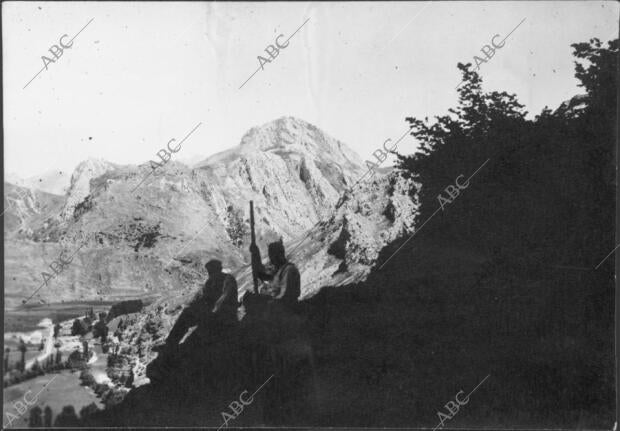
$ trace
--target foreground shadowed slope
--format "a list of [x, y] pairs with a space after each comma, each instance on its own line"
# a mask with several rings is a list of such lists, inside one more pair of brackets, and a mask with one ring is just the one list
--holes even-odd
[[[431, 242], [421, 234], [415, 246], [405, 246], [380, 273], [373, 273], [367, 282], [354, 286], [325, 289], [305, 303], [315, 374], [304, 354], [289, 354], [290, 369], [284, 372], [281, 363], [259, 351], [254, 356], [248, 344], [193, 346], [182, 368], [171, 368], [161, 385], [149, 384], [133, 390], [119, 407], [101, 412], [91, 420], [100, 425], [222, 425], [221, 412], [229, 411], [228, 406], [244, 389], [252, 393], [273, 374], [272, 378], [231, 426], [271, 425], [372, 426], [409, 426], [434, 427], [439, 422], [437, 412], [461, 390], [468, 393], [487, 376], [491, 375], [452, 419], [450, 426], [488, 426], [498, 428], [529, 426], [602, 428], [611, 425], [613, 410], [612, 288], [587, 289], [593, 280], [588, 276], [558, 271], [532, 277], [526, 272], [499, 270], [496, 262], [463, 247]], [[278, 390], [289, 395], [280, 400]], [[398, 244], [384, 253], [387, 258]], [[261, 328], [248, 328], [249, 334]]]

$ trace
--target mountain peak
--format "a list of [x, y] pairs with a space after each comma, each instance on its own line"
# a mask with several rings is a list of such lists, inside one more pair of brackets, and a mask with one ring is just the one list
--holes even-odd
[[323, 135], [326, 135], [317, 128], [317, 127], [303, 120], [289, 116], [284, 116], [259, 126], [251, 128], [243, 137], [241, 141], [241, 145], [263, 144], [262, 136], [267, 135], [278, 138], [276, 143], [282, 146], [295, 143], [298, 139], [302, 138], [310, 132], [318, 132]]
[[115, 169], [116, 165], [101, 158], [93, 158], [91, 157], [79, 163], [71, 176], [70, 184], [67, 193], [67, 198], [65, 206], [61, 213], [61, 217], [65, 220], [72, 217], [75, 206], [91, 193], [90, 183], [92, 179], [104, 174], [107, 171]]
[[253, 157], [258, 153], [276, 156], [280, 158], [297, 160], [296, 165], [302, 159], [312, 159], [322, 165], [331, 166], [337, 165], [349, 171], [359, 172], [363, 170], [363, 163], [360, 157], [344, 143], [330, 136], [312, 124], [295, 117], [285, 116], [252, 128], [243, 136], [239, 145], [211, 156], [202, 162], [195, 165], [196, 168], [221, 166], [223, 164], [227, 164], [244, 157]]
[[286, 116], [250, 129], [243, 137], [239, 146], [243, 153], [251, 149], [266, 152], [276, 153], [280, 155], [287, 154], [296, 154], [303, 157], [315, 159], [325, 163], [336, 164], [349, 167], [355, 169], [362, 165], [362, 161], [356, 153], [342, 142], [332, 137], [314, 125], [296, 117]]
[[114, 163], [109, 162], [103, 158], [89, 157], [78, 164], [74, 170], [74, 176], [76, 172], [84, 172], [85, 170], [98, 171], [111, 169], [115, 167]]

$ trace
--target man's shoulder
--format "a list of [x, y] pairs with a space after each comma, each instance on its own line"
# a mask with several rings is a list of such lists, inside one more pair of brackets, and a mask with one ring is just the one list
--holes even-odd
[[282, 271], [283, 273], [298, 274], [299, 274], [299, 271], [297, 267], [294, 263], [290, 262], [288, 262], [283, 266]]
[[237, 283], [236, 279], [232, 274], [224, 273], [224, 282], [230, 283], [236, 285]]

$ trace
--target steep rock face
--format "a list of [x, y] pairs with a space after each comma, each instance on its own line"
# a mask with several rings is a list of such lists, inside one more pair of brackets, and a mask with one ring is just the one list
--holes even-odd
[[71, 176], [70, 183], [66, 195], [66, 201], [60, 215], [64, 221], [72, 217], [76, 206], [86, 198], [90, 194], [91, 190], [90, 183], [92, 179], [98, 177], [106, 172], [115, 168], [115, 165], [103, 160], [95, 159], [88, 159], [77, 166]]
[[16, 231], [23, 223], [23, 222], [34, 215], [39, 213], [39, 206], [34, 192], [26, 188], [5, 182], [4, 185], [4, 207], [3, 211], [5, 215], [5, 235], [9, 232]]
[[326, 135], [313, 126], [301, 120], [287, 117], [250, 130], [242, 139], [239, 146], [213, 156], [198, 165], [199, 176], [208, 188], [210, 197], [221, 220], [225, 223], [227, 207], [231, 206], [242, 211], [247, 217], [249, 200], [255, 200], [256, 218], [262, 233], [271, 239], [282, 236], [285, 241], [292, 239], [315, 224], [322, 217], [326, 216], [331, 206], [335, 204], [344, 188], [352, 184], [363, 172], [362, 162], [357, 155], [342, 143]]
[[[57, 212], [63, 202], [63, 197], [41, 191], [19, 186], [6, 182], [4, 184], [5, 189], [4, 208], [4, 232], [5, 238], [19, 235], [32, 238], [34, 234], [34, 228], [40, 227], [47, 228], [53, 223], [53, 214]], [[50, 240], [44, 236], [40, 236], [35, 239], [42, 241]]]
[[[350, 192], [346, 193], [341, 206], [332, 205], [331, 212], [302, 236], [287, 244], [287, 257], [298, 266], [301, 274], [301, 299], [314, 295], [322, 286], [347, 284], [363, 280], [375, 264], [381, 249], [390, 242], [413, 230], [418, 204], [409, 194], [411, 188], [417, 189], [417, 185], [393, 172], [387, 175], [361, 182]], [[238, 274], [240, 290], [251, 290], [251, 272], [248, 268]]]

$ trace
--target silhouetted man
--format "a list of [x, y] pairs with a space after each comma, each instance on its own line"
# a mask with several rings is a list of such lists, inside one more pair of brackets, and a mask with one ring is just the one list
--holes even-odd
[[277, 344], [296, 335], [303, 324], [299, 311], [298, 299], [300, 295], [300, 274], [296, 266], [286, 259], [284, 247], [281, 240], [268, 244], [268, 253], [272, 268], [267, 268], [262, 264], [260, 252], [257, 246], [251, 246], [252, 262], [256, 275], [263, 282], [259, 289], [259, 297], [265, 297], [269, 298], [265, 306], [263, 315], [258, 318], [264, 321], [255, 325], [263, 331], [260, 337], [263, 343], [268, 345]]
[[[262, 264], [259, 249], [255, 245], [250, 247], [253, 268], [256, 275], [263, 283], [259, 290], [259, 294], [270, 298], [266, 305], [266, 310], [253, 324], [260, 331], [253, 349], [258, 349], [258, 363], [266, 362], [279, 377], [279, 382], [264, 393], [263, 417], [267, 423], [281, 423], [285, 418], [285, 410], [291, 408], [302, 408], [303, 403], [296, 401], [296, 391], [303, 390], [303, 385], [299, 379], [300, 372], [303, 368], [292, 353], [299, 347], [306, 348], [311, 346], [304, 339], [304, 320], [299, 302], [300, 291], [300, 273], [296, 266], [286, 259], [285, 250], [281, 240], [268, 245], [268, 254], [273, 267], [270, 271]], [[260, 374], [260, 366], [252, 363], [253, 373]]]
[[198, 326], [195, 330], [182, 345], [191, 351], [202, 351], [205, 344], [209, 344], [215, 341], [229, 342], [234, 336], [237, 323], [238, 294], [236, 281], [233, 275], [222, 273], [222, 263], [218, 260], [210, 260], [205, 266], [208, 271], [209, 277], [200, 293], [180, 315], [167, 338], [166, 344], [154, 350], [159, 351], [158, 357], [147, 366], [147, 376], [154, 382], [162, 379], [169, 369], [179, 367], [183, 357], [180, 351], [179, 342], [185, 338], [188, 330], [194, 326]]
[[223, 273], [221, 261], [217, 260], [210, 260], [205, 266], [208, 272], [209, 276], [200, 295], [182, 312], [167, 338], [166, 344], [171, 347], [176, 347], [190, 327], [197, 325], [203, 329], [219, 324], [228, 325], [234, 324], [237, 319], [238, 297], [236, 280], [232, 275]]
[[266, 269], [261, 260], [259, 248], [255, 245], [250, 246], [250, 251], [252, 258], [252, 263], [256, 271], [258, 278], [263, 281], [263, 285], [260, 289], [259, 293], [273, 298], [273, 303], [282, 305], [285, 311], [296, 313], [298, 309], [298, 299], [300, 295], [300, 274], [296, 266], [291, 262], [286, 259], [284, 246], [281, 240], [268, 244], [268, 254], [273, 268], [272, 272]]

